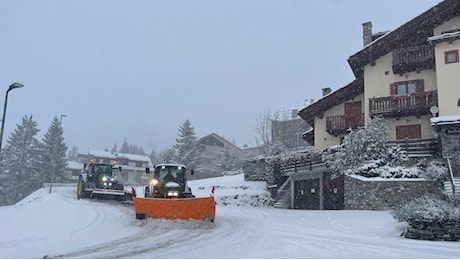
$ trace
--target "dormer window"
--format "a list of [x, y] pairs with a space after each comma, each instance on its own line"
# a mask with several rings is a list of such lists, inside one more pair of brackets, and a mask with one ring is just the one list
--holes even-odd
[[445, 64], [456, 63], [460, 62], [459, 61], [459, 51], [457, 50], [451, 50], [453, 51], [448, 51], [444, 52], [445, 60]]

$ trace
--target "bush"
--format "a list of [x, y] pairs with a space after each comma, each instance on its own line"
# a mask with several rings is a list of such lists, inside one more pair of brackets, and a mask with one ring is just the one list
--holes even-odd
[[408, 222], [412, 226], [417, 226], [421, 223], [436, 223], [455, 222], [460, 221], [460, 209], [454, 205], [452, 201], [445, 200], [439, 197], [432, 195], [424, 195], [409, 202], [400, 207], [400, 208], [393, 211], [392, 212], [393, 217], [399, 221], [403, 222], [404, 221]]

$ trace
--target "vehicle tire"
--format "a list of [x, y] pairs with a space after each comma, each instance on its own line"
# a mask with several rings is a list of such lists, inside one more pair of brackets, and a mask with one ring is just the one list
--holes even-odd
[[136, 219], [145, 219], [146, 217], [145, 213], [141, 213], [137, 214], [136, 212]]

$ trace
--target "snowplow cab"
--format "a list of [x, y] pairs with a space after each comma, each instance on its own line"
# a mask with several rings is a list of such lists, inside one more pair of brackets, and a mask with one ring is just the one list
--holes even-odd
[[[123, 190], [123, 185], [118, 184], [117, 176], [114, 175], [113, 170], [115, 170], [114, 165], [108, 164], [103, 164], [91, 162], [87, 168], [88, 172], [87, 173], [87, 182], [94, 183], [95, 187], [102, 189], [106, 189]], [[121, 166], [117, 169], [120, 170]]]
[[[163, 198], [167, 199], [176, 198], [193, 198], [194, 196], [191, 191], [187, 184], [187, 180], [186, 176], [187, 172], [186, 166], [181, 164], [160, 164], [155, 166], [154, 171], [149, 181], [149, 185], [145, 187], [145, 197], [156, 198]], [[146, 168], [146, 173], [149, 174], [150, 172], [150, 168]], [[193, 174], [193, 170], [189, 173]]]
[[129, 200], [132, 195], [125, 192], [123, 185], [118, 183], [118, 180], [115, 171], [121, 171], [121, 166], [116, 167], [116, 163], [112, 164], [100, 163], [95, 163], [92, 159], [88, 165], [85, 164], [81, 175], [79, 176], [79, 180], [77, 188], [77, 198], [104, 199]]

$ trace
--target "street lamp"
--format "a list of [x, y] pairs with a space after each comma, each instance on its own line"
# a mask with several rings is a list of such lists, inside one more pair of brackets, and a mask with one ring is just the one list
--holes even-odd
[[61, 114], [60, 117], [60, 126], [62, 126], [62, 119], [63, 117], [67, 117], [67, 115], [63, 114]]
[[[49, 193], [50, 195], [52, 191], [53, 181], [54, 181], [55, 167], [54, 158], [51, 158], [52, 170], [51, 175], [50, 186]], [[62, 118], [67, 116], [65, 114], [61, 114], [60, 116], [60, 120], [59, 122], [61, 128], [62, 126]]]
[[[23, 84], [15, 82], [16, 83], [11, 84], [6, 92], [5, 100], [4, 105], [2, 122], [1, 126], [0, 139], [0, 151], [1, 153], [2, 140], [3, 138], [4, 126], [6, 114], [7, 103], [8, 95], [9, 91], [10, 91], [16, 88], [20, 88], [24, 86]], [[2, 159], [0, 156], [0, 160]]]

